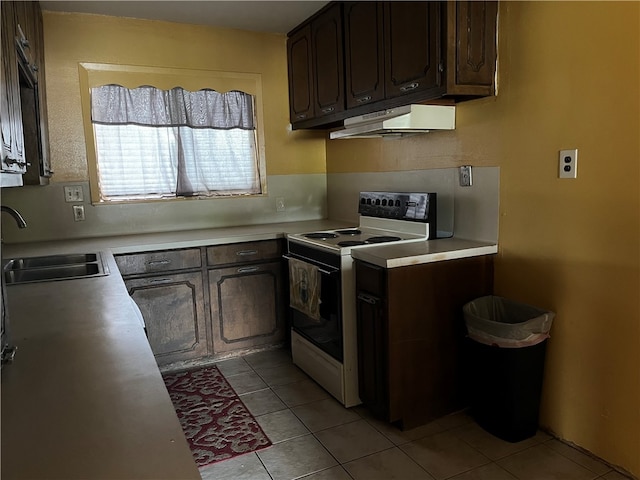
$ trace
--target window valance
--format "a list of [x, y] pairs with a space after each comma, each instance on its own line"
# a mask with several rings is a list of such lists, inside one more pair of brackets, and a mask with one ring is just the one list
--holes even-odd
[[220, 93], [210, 89], [191, 92], [178, 87], [168, 90], [162, 90], [149, 86], [142, 86], [131, 90], [119, 85], [105, 85], [91, 88], [91, 114], [93, 123], [109, 125], [133, 125], [167, 127], [184, 126], [192, 128], [209, 128], [225, 130], [234, 129], [255, 130], [255, 120], [253, 108], [253, 95], [238, 91]]

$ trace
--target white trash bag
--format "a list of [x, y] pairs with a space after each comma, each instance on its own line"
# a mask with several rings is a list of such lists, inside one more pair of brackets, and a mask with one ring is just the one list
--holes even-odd
[[463, 305], [463, 312], [469, 337], [479, 343], [506, 348], [517, 348], [535, 345], [549, 338], [549, 333], [555, 313], [500, 297], [496, 296], [484, 296]]

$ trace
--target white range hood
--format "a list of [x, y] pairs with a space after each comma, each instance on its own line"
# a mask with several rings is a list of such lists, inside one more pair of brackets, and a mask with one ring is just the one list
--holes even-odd
[[429, 132], [431, 130], [453, 130], [455, 126], [455, 106], [429, 105], [421, 105], [417, 104], [398, 107], [355, 117], [344, 120], [344, 128], [330, 133], [330, 139], [368, 138], [389, 137], [399, 137]]

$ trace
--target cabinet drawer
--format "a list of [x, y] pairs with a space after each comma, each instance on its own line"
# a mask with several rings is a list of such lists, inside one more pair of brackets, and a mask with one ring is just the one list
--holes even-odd
[[355, 262], [356, 280], [356, 284], [358, 291], [362, 291], [381, 297], [386, 297], [386, 273], [385, 269], [368, 263], [357, 260]]
[[235, 264], [250, 263], [270, 259], [280, 259], [282, 254], [282, 243], [277, 240], [265, 240], [267, 241], [247, 242], [207, 247], [207, 262], [209, 266], [215, 266]]
[[141, 274], [193, 268], [199, 268], [201, 265], [200, 249], [187, 249], [183, 250], [175, 250], [151, 252], [136, 254], [118, 255], [114, 257], [120, 271], [123, 276], [137, 274]]

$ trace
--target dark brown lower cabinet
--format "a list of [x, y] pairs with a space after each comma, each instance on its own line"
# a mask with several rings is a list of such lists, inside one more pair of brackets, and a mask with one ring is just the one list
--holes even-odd
[[145, 321], [149, 343], [159, 366], [181, 361], [193, 360], [207, 356], [209, 352], [207, 342], [204, 292], [202, 274], [199, 270], [195, 272], [165, 274], [125, 280], [128, 291], [140, 309]]
[[360, 399], [375, 415], [404, 429], [409, 429], [465, 407], [463, 377], [463, 344], [465, 333], [462, 305], [475, 298], [492, 293], [493, 275], [493, 256], [481, 256], [387, 269], [360, 261], [355, 261], [357, 298], [359, 388]]
[[283, 270], [281, 261], [251, 264], [209, 270], [209, 286], [213, 340], [213, 349], [217, 354], [242, 349], [281, 343], [285, 338], [285, 318], [283, 294]]

